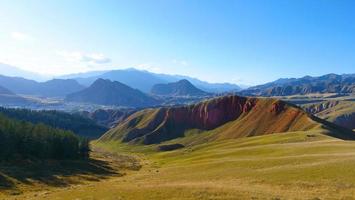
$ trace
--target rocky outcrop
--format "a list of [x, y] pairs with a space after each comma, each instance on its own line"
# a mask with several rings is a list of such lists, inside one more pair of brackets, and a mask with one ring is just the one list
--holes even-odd
[[228, 98], [220, 98], [190, 106], [185, 107], [169, 108], [166, 111], [166, 115], [164, 120], [168, 123], [173, 123], [179, 126], [184, 126], [201, 129], [207, 130], [215, 128], [227, 122], [238, 118], [241, 114], [249, 112], [256, 104], [256, 99], [249, 99], [244, 97], [232, 96]]
[[319, 113], [323, 111], [334, 107], [339, 104], [339, 101], [324, 101], [326, 102], [322, 102], [320, 103], [314, 104], [307, 106], [304, 107], [305, 110], [310, 113], [315, 114]]
[[278, 101], [274, 103], [273, 102], [271, 112], [276, 113], [274, 114], [279, 114], [281, 112], [285, 109], [286, 103], [282, 101]]

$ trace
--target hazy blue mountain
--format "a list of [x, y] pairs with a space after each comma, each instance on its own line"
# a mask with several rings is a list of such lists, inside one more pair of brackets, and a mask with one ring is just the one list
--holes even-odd
[[13, 92], [17, 94], [32, 94], [36, 89], [37, 91], [38, 87], [39, 83], [33, 80], [17, 77], [12, 77], [4, 76], [0, 75], [0, 85], [7, 88]]
[[255, 86], [242, 91], [241, 94], [246, 95], [269, 96], [280, 96], [300, 94], [317, 93], [355, 93], [355, 74], [345, 74], [341, 75], [333, 74], [327, 74], [327, 75], [316, 77], [307, 76], [300, 78], [285, 78], [281, 79], [261, 85]]
[[151, 92], [151, 93], [156, 95], [175, 96], [204, 96], [208, 95], [208, 93], [197, 88], [187, 80], [186, 79], [182, 79], [181, 81], [164, 84], [157, 84], [152, 87]]
[[68, 79], [55, 79], [41, 83], [39, 83], [39, 87], [38, 94], [41, 95], [51, 97], [59, 96], [57, 97], [63, 97], [67, 95], [81, 90], [85, 88], [85, 87], [79, 84], [76, 80]]
[[97, 79], [91, 86], [81, 91], [71, 94], [69, 94], [66, 98], [67, 101], [81, 102], [97, 104], [106, 105], [110, 105], [130, 107], [145, 107], [159, 104], [158, 101], [151, 97], [136, 89], [134, 89], [124, 84], [117, 81], [111, 81], [107, 79]]
[[101, 75], [105, 73], [111, 71], [109, 70], [103, 70], [101, 71], [93, 71], [78, 73], [63, 75], [56, 77], [59, 79], [68, 79], [83, 78], [87, 78]]
[[43, 81], [48, 80], [48, 77], [35, 73], [20, 69], [20, 68], [6, 64], [0, 63], [0, 75], [8, 76], [13, 77], [22, 77], [28, 79], [36, 80], [39, 81]]
[[229, 83], [211, 83], [187, 76], [179, 75], [158, 74], [157, 74], [156, 75], [162, 79], [166, 80], [168, 82], [175, 82], [179, 80], [185, 79], [192, 83], [192, 84], [198, 88], [207, 92], [216, 93], [220, 93], [232, 91], [240, 91], [241, 89], [238, 85]]
[[26, 99], [17, 95], [11, 91], [4, 87], [0, 86], [0, 105], [3, 106], [21, 105], [31, 103]]
[[[168, 83], [172, 82], [176, 82], [182, 79], [188, 80], [198, 88], [205, 91], [209, 92], [218, 93], [230, 91], [238, 91], [242, 88], [234, 84], [226, 83], [210, 83], [186, 76], [176, 75], [161, 74], [149, 72], [144, 70], [139, 70], [132, 68], [127, 69], [108, 71], [98, 75], [90, 76], [91, 72], [78, 74], [68, 75], [64, 77], [74, 78], [81, 84], [88, 86], [94, 82], [97, 78], [109, 79], [113, 81], [118, 81], [127, 85], [133, 88], [138, 89], [144, 92], [149, 92], [154, 85]], [[104, 72], [103, 71], [99, 72], [93, 72], [94, 74]]]
[[0, 85], [4, 87], [17, 94], [36, 95], [40, 96], [53, 97], [63, 97], [71, 93], [84, 89], [85, 87], [79, 84], [77, 81], [68, 79], [67, 80], [59, 79], [54, 79], [49, 81], [43, 82], [39, 82], [32, 80], [27, 79], [18, 77], [12, 77], [4, 76], [0, 75]]
[[1, 86], [0, 87], [0, 94], [13, 95], [14, 93], [9, 90], [8, 89]]

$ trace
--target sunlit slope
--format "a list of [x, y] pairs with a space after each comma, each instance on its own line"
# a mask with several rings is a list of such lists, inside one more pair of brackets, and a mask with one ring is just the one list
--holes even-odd
[[351, 199], [355, 194], [355, 143], [351, 141], [345, 141], [327, 136], [321, 131], [307, 131], [293, 132], [210, 142], [170, 152], [159, 152], [149, 151], [154, 145], [145, 146], [144, 154], [136, 152], [142, 152], [142, 145], [130, 145], [118, 142], [116, 146], [98, 142], [97, 145], [108, 150], [139, 155], [142, 159], [143, 168], [134, 174], [72, 189], [63, 189], [36, 196], [29, 194], [27, 199], [137, 199], [184, 199], [188, 200], [197, 199], [340, 199]]
[[235, 96], [224, 96], [199, 103], [194, 105], [179, 107], [149, 109], [138, 112], [129, 117], [122, 123], [110, 130], [100, 138], [100, 142], [109, 141], [117, 141], [140, 144], [155, 144], [187, 136], [191, 132], [199, 133], [207, 141], [211, 141], [221, 139], [225, 139], [246, 137], [293, 131], [304, 131], [317, 129], [324, 130], [331, 130], [333, 136], [338, 136], [344, 138], [352, 138], [353, 134], [348, 132], [346, 133], [334, 129], [338, 127], [330, 127], [317, 118], [308, 114], [301, 109], [297, 107], [279, 100], [268, 98], [251, 98]]

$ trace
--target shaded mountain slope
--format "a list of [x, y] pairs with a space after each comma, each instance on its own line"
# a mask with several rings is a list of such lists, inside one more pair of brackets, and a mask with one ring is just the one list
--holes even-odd
[[[190, 130], [197, 130], [197, 132], [209, 132], [206, 136], [208, 140], [213, 140], [245, 137], [292, 131], [301, 131], [319, 128], [328, 129], [325, 125], [299, 108], [276, 99], [258, 98], [250, 98], [235, 96], [224, 96], [189, 106], [152, 109], [147, 109], [133, 114], [115, 128], [110, 130], [99, 139], [102, 141], [108, 141], [113, 140], [132, 143], [153, 144], [185, 136]], [[353, 138], [352, 132], [350, 135], [340, 135], [338, 136]]]
[[100, 125], [109, 128], [113, 127], [124, 120], [125, 119], [137, 110], [134, 109], [98, 109], [92, 112], [84, 111], [77, 113], [82, 116], [86, 117], [96, 122]]
[[113, 81], [101, 79], [98, 79], [89, 87], [81, 91], [71, 94], [66, 97], [66, 100], [69, 101], [81, 102], [98, 104], [105, 105], [109, 105], [131, 107], [146, 107], [154, 105], [158, 103], [155, 99], [147, 95], [136, 89], [130, 87], [117, 81]]
[[302, 106], [307, 112], [314, 114], [319, 117], [326, 120], [347, 128], [350, 129], [355, 129], [355, 102], [353, 101], [339, 100], [331, 100], [327, 101], [323, 101], [319, 103], [314, 103], [306, 104]]
[[152, 87], [151, 92], [151, 93], [156, 95], [175, 96], [205, 96], [209, 94], [197, 88], [187, 80], [185, 79], [184, 79], [177, 82], [170, 83], [164, 84], [157, 84]]
[[255, 86], [241, 92], [239, 94], [245, 95], [268, 96], [281, 96], [301, 94], [318, 93], [355, 93], [355, 74], [345, 74], [341, 75], [333, 74], [328, 74], [323, 76], [317, 77], [306, 76], [302, 78], [298, 78], [280, 79], [272, 82], [257, 86]]

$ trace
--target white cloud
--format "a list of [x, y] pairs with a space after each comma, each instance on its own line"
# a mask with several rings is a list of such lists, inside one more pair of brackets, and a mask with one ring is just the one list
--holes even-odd
[[142, 70], [146, 70], [152, 72], [159, 73], [161, 71], [159, 67], [154, 66], [148, 63], [145, 63], [137, 65], [137, 68]]
[[57, 54], [64, 57], [67, 61], [74, 62], [81, 62], [93, 65], [96, 64], [106, 64], [111, 63], [111, 59], [105, 56], [101, 53], [92, 53], [74, 52], [62, 51], [58, 51]]
[[111, 59], [107, 57], [106, 58], [103, 54], [99, 54], [93, 53], [95, 54], [90, 54], [84, 55], [82, 56], [81, 61], [86, 62], [97, 64], [106, 64], [111, 62]]
[[9, 35], [11, 35], [11, 38], [15, 39], [13, 40], [23, 41], [31, 39], [31, 36], [28, 35], [24, 33], [20, 32], [13, 32]]
[[187, 61], [183, 60], [173, 59], [172, 62], [173, 63], [178, 65], [187, 66], [189, 65]]

